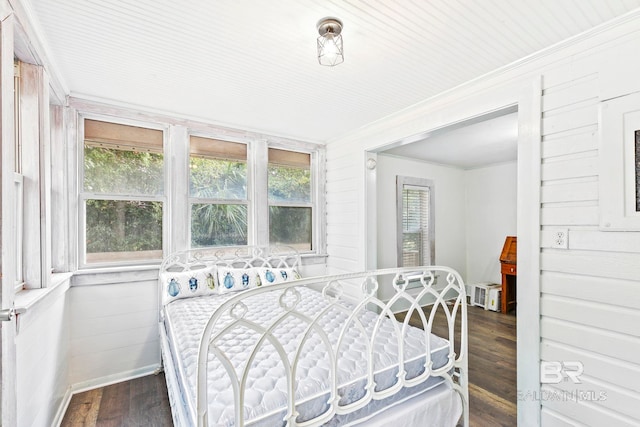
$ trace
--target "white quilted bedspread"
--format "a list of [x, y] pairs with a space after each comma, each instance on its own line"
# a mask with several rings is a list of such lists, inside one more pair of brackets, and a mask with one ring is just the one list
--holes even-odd
[[[178, 374], [182, 377], [185, 398], [191, 411], [195, 413], [197, 351], [201, 333], [212, 312], [221, 304], [236, 294], [225, 294], [177, 300], [166, 306], [166, 321]], [[244, 412], [246, 425], [283, 426], [287, 398], [287, 384], [285, 370], [278, 354], [271, 345], [263, 346], [252, 363], [246, 387]], [[330, 372], [330, 359], [326, 347], [318, 334], [314, 334], [304, 346], [297, 373], [296, 401], [299, 421], [314, 417], [327, 409]], [[364, 395], [363, 386], [367, 368], [366, 361], [368, 352], [366, 343], [372, 332], [378, 314], [366, 312], [360, 315], [367, 337], [356, 328], [351, 328], [339, 351], [338, 361], [341, 404], [353, 402]], [[209, 425], [232, 426], [234, 422], [234, 404], [231, 383], [222, 365], [210, 354], [208, 368]], [[377, 390], [385, 389], [396, 381], [398, 353], [398, 339], [391, 320], [386, 319], [376, 337], [374, 348], [374, 370]], [[258, 334], [246, 328], [242, 328], [232, 335], [227, 335], [216, 343], [231, 361], [239, 375], [246, 365], [248, 356], [255, 346]], [[281, 291], [260, 294], [258, 298], [248, 298], [243, 301], [249, 309], [244, 318], [266, 327], [286, 311], [277, 304]], [[425, 336], [422, 330], [412, 327], [404, 341], [407, 378], [423, 373], [425, 360]], [[275, 335], [283, 345], [291, 362], [306, 325], [303, 321], [290, 317], [275, 330]], [[326, 302], [320, 293], [304, 288], [298, 288], [302, 296], [296, 310], [312, 317], [326, 307]], [[347, 315], [332, 308], [320, 321], [334, 349]], [[433, 367], [443, 366], [447, 361], [448, 341], [433, 335], [430, 339]], [[214, 332], [220, 331], [230, 320], [228, 315], [222, 317]]]

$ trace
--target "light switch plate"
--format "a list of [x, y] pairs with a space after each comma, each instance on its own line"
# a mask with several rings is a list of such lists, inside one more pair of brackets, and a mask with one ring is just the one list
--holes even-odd
[[552, 238], [551, 247], [561, 249], [568, 249], [568, 245], [569, 231], [568, 229], [555, 229], [552, 233]]

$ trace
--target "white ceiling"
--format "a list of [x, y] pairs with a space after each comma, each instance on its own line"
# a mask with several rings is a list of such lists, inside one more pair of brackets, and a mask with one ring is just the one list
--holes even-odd
[[517, 113], [511, 113], [471, 124], [442, 129], [417, 138], [412, 138], [410, 143], [386, 150], [384, 153], [456, 167], [467, 170], [517, 160], [517, 138], [518, 134]]
[[[179, 2], [172, 0], [22, 0], [38, 22], [48, 53], [71, 95], [129, 105], [234, 127], [309, 141], [325, 142], [541, 50], [639, 7], [640, 0], [321, 0], [194, 0]], [[344, 23], [345, 62], [335, 67], [321, 67], [316, 60], [316, 21], [326, 16], [338, 16]]]

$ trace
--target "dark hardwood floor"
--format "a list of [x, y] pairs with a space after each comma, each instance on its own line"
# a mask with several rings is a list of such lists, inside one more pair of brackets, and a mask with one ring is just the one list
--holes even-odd
[[158, 427], [169, 427], [173, 425], [164, 374], [160, 373], [131, 380], [76, 394], [72, 398], [60, 427], [145, 427], [149, 426]]
[[[509, 427], [517, 425], [516, 403], [517, 399], [516, 370], [516, 316], [512, 314], [504, 314], [486, 310], [476, 306], [468, 306], [468, 351], [470, 418], [470, 426], [500, 426]], [[433, 330], [436, 334], [445, 335], [443, 328], [446, 322], [443, 316], [437, 316]]]
[[[485, 310], [479, 307], [468, 306], [470, 423], [472, 427], [501, 426], [510, 427], [517, 425], [516, 412], [516, 317]], [[156, 427], [172, 426], [172, 422], [164, 375], [160, 374], [144, 377], [92, 390], [74, 395], [62, 423], [62, 427], [118, 427], [122, 426], [133, 427], [151, 426]], [[437, 333], [443, 324], [443, 317], [437, 316], [433, 331]], [[409, 323], [416, 323], [413, 318]]]

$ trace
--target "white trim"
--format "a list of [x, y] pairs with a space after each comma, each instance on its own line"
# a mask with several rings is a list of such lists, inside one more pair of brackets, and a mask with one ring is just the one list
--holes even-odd
[[169, 144], [165, 148], [165, 190], [168, 202], [165, 212], [168, 228], [165, 234], [168, 240], [166, 253], [171, 253], [189, 248], [190, 243], [190, 221], [184, 221], [183, 218], [190, 218], [189, 187], [189, 143], [183, 143], [189, 140], [189, 129], [179, 125], [170, 125], [168, 133]]
[[175, 125], [182, 125], [195, 130], [205, 132], [215, 132], [220, 134], [222, 139], [234, 138], [267, 139], [270, 143], [275, 142], [319, 145], [323, 145], [324, 141], [312, 140], [304, 141], [291, 136], [274, 134], [255, 129], [237, 126], [213, 121], [207, 118], [181, 114], [140, 105], [83, 94], [71, 93], [68, 99], [69, 105], [79, 110], [90, 112], [100, 112], [114, 115], [120, 117], [136, 117], [140, 120], [152, 120]]
[[73, 393], [70, 386], [65, 392], [65, 393], [60, 404], [52, 421], [52, 426], [60, 427], [65, 415], [71, 400], [73, 396]]
[[365, 200], [366, 212], [365, 219], [366, 223], [365, 234], [365, 270], [374, 270], [378, 268], [378, 247], [377, 243], [378, 235], [377, 229], [378, 225], [377, 202], [377, 153], [373, 152], [364, 152], [365, 160]]
[[115, 374], [113, 374], [73, 384], [70, 387], [71, 392], [74, 394], [122, 382], [131, 380], [153, 374], [161, 367], [161, 363], [155, 363], [153, 364]]
[[69, 88], [61, 74], [49, 47], [46, 41], [46, 38], [32, 9], [31, 2], [25, 1], [12, 1], [10, 2], [18, 24], [17, 36], [15, 41], [23, 51], [28, 51], [36, 62], [47, 70], [51, 78], [51, 88], [56, 99], [62, 101], [69, 92]]
[[[16, 200], [14, 174], [15, 165], [14, 100], [14, 39], [15, 15], [9, 15], [0, 24], [0, 101], [2, 114], [0, 118], [0, 147], [2, 151], [0, 172], [1, 186], [2, 186], [0, 207], [2, 220], [0, 226], [2, 228], [0, 245], [2, 249], [0, 266], [13, 266], [16, 262], [16, 255], [15, 251], [5, 249], [14, 247], [17, 223], [15, 217], [16, 213], [14, 204]], [[15, 341], [16, 325], [14, 321], [3, 323], [0, 332], [0, 376], [2, 380], [0, 386], [0, 425], [9, 426], [17, 425], [16, 376], [16, 350]], [[5, 268], [1, 280], [0, 309], [13, 308], [16, 278], [13, 268]]]
[[[168, 188], [170, 180], [167, 175], [170, 170], [167, 164], [170, 128], [168, 124], [151, 121], [145, 121], [90, 112], [79, 111], [77, 115], [77, 127], [76, 144], [78, 148], [77, 155], [77, 183], [76, 192], [73, 197], [77, 204], [77, 209], [73, 211], [77, 218], [78, 232], [76, 241], [78, 266], [81, 269], [106, 267], [118, 265], [143, 264], [157, 264], [161, 259], [151, 259], [147, 262], [137, 260], [129, 262], [104, 262], [86, 263], [86, 200], [90, 199], [97, 200], [116, 200], [135, 201], [139, 200], [155, 202], [161, 202], [163, 208], [162, 231], [162, 257], [167, 254], [170, 246], [168, 229], [170, 225], [168, 221], [169, 203]], [[84, 124], [86, 119], [156, 130], [163, 132], [163, 193], [158, 195], [104, 194], [84, 191]]]
[[[517, 224], [518, 246], [518, 284], [517, 298], [518, 316], [517, 339], [517, 386], [519, 391], [539, 396], [540, 386], [539, 376], [540, 348], [540, 195], [542, 92], [542, 78], [538, 75], [524, 91], [519, 100], [518, 126], [519, 130], [517, 170]], [[518, 426], [538, 426], [540, 422], [540, 401], [533, 400], [517, 401]]]

